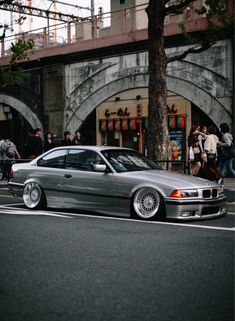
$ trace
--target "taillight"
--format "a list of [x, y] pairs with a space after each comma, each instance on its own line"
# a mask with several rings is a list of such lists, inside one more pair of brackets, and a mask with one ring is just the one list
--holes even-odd
[[9, 173], [8, 172], [8, 177], [9, 179], [13, 178], [13, 171], [11, 169]]

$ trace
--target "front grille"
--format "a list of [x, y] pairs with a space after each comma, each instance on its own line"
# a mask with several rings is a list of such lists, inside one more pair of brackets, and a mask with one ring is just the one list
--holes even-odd
[[211, 198], [211, 190], [209, 189], [205, 190], [203, 190], [202, 193], [203, 198]]
[[205, 198], [214, 198], [218, 197], [218, 193], [217, 189], [205, 189], [207, 190], [203, 190], [202, 193], [202, 197]]
[[212, 189], [212, 196], [213, 198], [218, 196], [218, 192], [217, 189]]
[[214, 206], [212, 207], [207, 207], [202, 209], [201, 215], [205, 215], [216, 214], [219, 212], [220, 207], [218, 206]]

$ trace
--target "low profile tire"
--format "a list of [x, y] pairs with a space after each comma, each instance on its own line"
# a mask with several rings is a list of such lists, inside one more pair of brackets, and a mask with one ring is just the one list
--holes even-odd
[[141, 188], [134, 194], [132, 204], [132, 216], [136, 218], [147, 220], [159, 219], [163, 218], [164, 210], [164, 206], [163, 201], [161, 196], [155, 189], [151, 188]]
[[45, 207], [46, 205], [46, 200], [45, 195], [42, 189], [39, 184], [32, 182], [26, 184], [23, 191], [23, 200], [26, 207], [30, 209], [41, 209]]

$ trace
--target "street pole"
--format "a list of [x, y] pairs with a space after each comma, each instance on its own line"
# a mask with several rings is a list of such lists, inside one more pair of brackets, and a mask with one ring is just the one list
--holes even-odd
[[94, 4], [94, 0], [91, 0], [91, 12], [92, 26], [92, 39], [94, 39], [95, 35], [94, 36], [95, 30], [94, 21], [95, 23], [94, 18], [95, 9]]

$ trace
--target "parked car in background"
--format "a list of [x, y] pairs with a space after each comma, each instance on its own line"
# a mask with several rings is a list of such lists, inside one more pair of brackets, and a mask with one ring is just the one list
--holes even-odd
[[8, 185], [13, 194], [22, 197], [26, 207], [30, 209], [42, 209], [47, 207], [62, 208], [74, 208], [121, 216], [125, 215], [145, 220], [169, 218], [189, 220], [202, 219], [224, 215], [226, 211], [223, 187], [214, 182], [191, 176], [163, 170], [159, 165], [132, 149], [102, 146], [65, 146], [52, 149], [28, 163], [13, 164], [12, 168], [13, 176]]

